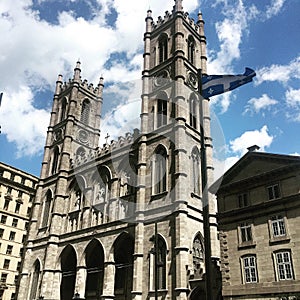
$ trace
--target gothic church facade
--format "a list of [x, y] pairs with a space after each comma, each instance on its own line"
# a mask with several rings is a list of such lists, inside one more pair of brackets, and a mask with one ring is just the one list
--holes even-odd
[[[206, 39], [204, 33], [204, 22], [200, 13], [196, 24], [183, 9], [181, 0], [176, 0], [172, 12], [167, 12], [154, 23], [150, 9], [146, 17], [146, 30], [144, 36], [144, 65], [142, 75], [141, 127], [116, 140], [99, 147], [101, 112], [103, 100], [103, 77], [96, 87], [81, 78], [81, 64], [77, 62], [73, 78], [64, 84], [60, 74], [57, 80], [41, 171], [41, 175], [37, 189], [21, 278], [18, 300], [45, 299], [49, 300], [94, 299], [138, 300], [151, 299], [205, 299], [205, 259], [200, 151], [202, 138], [206, 145], [208, 182], [212, 182], [212, 140], [210, 134], [210, 116], [208, 100], [200, 98], [198, 91], [197, 70], [206, 73]], [[215, 215], [216, 207], [214, 199], [209, 197], [211, 249], [212, 256], [219, 257]], [[202, 114], [204, 134], [200, 129], [200, 118]], [[214, 281], [213, 288], [218, 288]]]

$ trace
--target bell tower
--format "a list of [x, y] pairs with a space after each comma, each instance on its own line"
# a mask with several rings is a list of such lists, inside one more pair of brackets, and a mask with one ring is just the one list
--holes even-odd
[[70, 160], [82, 159], [87, 154], [89, 150], [93, 150], [97, 149], [100, 135], [100, 115], [102, 104], [103, 78], [100, 78], [100, 82], [95, 89], [92, 84], [88, 84], [86, 80], [81, 80], [81, 73], [80, 62], [78, 61], [74, 70], [73, 78], [66, 83], [62, 83], [62, 76], [59, 74], [56, 85], [50, 122], [48, 129], [41, 175], [41, 179], [58, 173], [63, 170], [68, 171], [70, 167]]
[[[144, 241], [150, 241], [148, 248], [152, 242], [153, 250], [149, 255], [151, 264], [151, 256], [158, 251], [155, 246], [163, 236], [170, 247], [165, 264], [172, 263], [172, 270], [161, 270], [153, 273], [148, 286], [159, 296], [163, 296], [162, 289], [172, 290], [173, 299], [187, 299], [194, 288], [202, 289], [196, 297], [205, 295], [204, 287], [205, 273], [204, 247], [203, 188], [201, 184], [201, 150], [201, 141], [204, 141], [206, 148], [208, 182], [212, 184], [213, 178], [212, 153], [212, 140], [210, 132], [210, 122], [209, 99], [203, 99], [199, 93], [198, 73], [200, 68], [203, 75], [207, 73], [206, 38], [204, 34], [204, 23], [201, 12], [197, 16], [197, 21], [189, 17], [188, 13], [183, 11], [182, 0], [176, 0], [172, 12], [167, 12], [154, 23], [152, 11], [148, 10], [146, 18], [146, 31], [144, 35], [144, 63], [142, 75], [143, 87], [142, 95], [140, 151], [138, 169], [140, 181], [137, 195], [138, 217], [139, 223], [136, 228], [136, 237], [141, 240], [136, 242], [136, 270], [142, 267], [142, 259], [137, 255], [143, 252], [139, 245]], [[215, 201], [211, 196], [210, 203], [210, 213], [211, 243], [214, 256], [218, 256], [218, 248], [216, 224], [216, 206]], [[142, 285], [137, 279], [134, 283], [134, 290], [142, 292]], [[155, 297], [150, 293], [149, 297]], [[159, 261], [160, 266], [164, 263]], [[152, 259], [154, 265], [155, 258]]]

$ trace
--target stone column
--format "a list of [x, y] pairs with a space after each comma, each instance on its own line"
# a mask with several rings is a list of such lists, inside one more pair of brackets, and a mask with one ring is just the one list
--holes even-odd
[[111, 260], [104, 263], [104, 278], [103, 293], [101, 297], [101, 300], [106, 300], [115, 299], [114, 293], [115, 273], [115, 262], [112, 260]]
[[76, 279], [75, 292], [73, 293], [78, 293], [79, 295], [79, 299], [84, 299], [86, 285], [87, 271], [85, 266], [78, 266], [77, 269]]

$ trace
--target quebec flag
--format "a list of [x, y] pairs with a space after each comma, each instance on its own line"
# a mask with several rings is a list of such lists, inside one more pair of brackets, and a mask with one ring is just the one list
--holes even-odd
[[207, 98], [230, 91], [240, 86], [252, 81], [252, 78], [256, 75], [255, 71], [249, 68], [245, 68], [245, 72], [244, 74], [234, 75], [203, 75], [202, 78], [202, 97]]

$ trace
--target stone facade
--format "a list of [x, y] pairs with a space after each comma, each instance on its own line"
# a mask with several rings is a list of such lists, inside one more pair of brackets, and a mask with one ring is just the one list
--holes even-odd
[[[200, 299], [205, 296], [205, 260], [201, 174], [200, 146], [202, 138], [206, 146], [208, 182], [212, 182], [212, 141], [210, 135], [210, 116], [208, 100], [199, 98], [197, 75], [198, 68], [206, 74], [206, 39], [204, 35], [204, 22], [200, 13], [196, 24], [183, 10], [182, 1], [176, 0], [173, 10], [154, 22], [151, 11], [147, 11], [144, 41], [144, 66], [142, 77], [141, 127], [110, 143], [105, 143], [102, 148], [98, 147], [101, 109], [103, 101], [103, 77], [96, 88], [81, 79], [81, 64], [77, 62], [73, 78], [67, 83], [63, 83], [61, 74], [57, 81], [41, 173], [35, 200], [18, 299], [27, 300], [42, 297], [47, 300], [94, 299], [138, 300], [151, 299]], [[219, 256], [216, 220], [216, 203], [214, 197], [209, 197], [211, 249], [213, 257]], [[214, 293], [219, 292], [217, 282], [213, 281]], [[200, 129], [200, 117], [203, 117], [203, 134]]]
[[300, 194], [300, 157], [256, 152], [249, 152], [240, 159], [234, 166], [225, 173], [220, 189], [217, 193], [218, 207], [219, 212], [218, 219], [220, 233], [221, 253], [221, 265], [224, 299], [268, 299], [272, 300], [285, 299], [300, 299], [300, 266], [299, 262], [300, 248], [300, 241], [298, 231], [300, 224], [300, 210], [299, 206]]
[[28, 227], [30, 219], [32, 204], [35, 192], [35, 187], [38, 181], [38, 178], [6, 164], [0, 162], [0, 279], [0, 299], [7, 300], [11, 300], [15, 299], [16, 291], [18, 287], [19, 277], [19, 272], [21, 268], [21, 260], [23, 256], [23, 247], [26, 240]]

